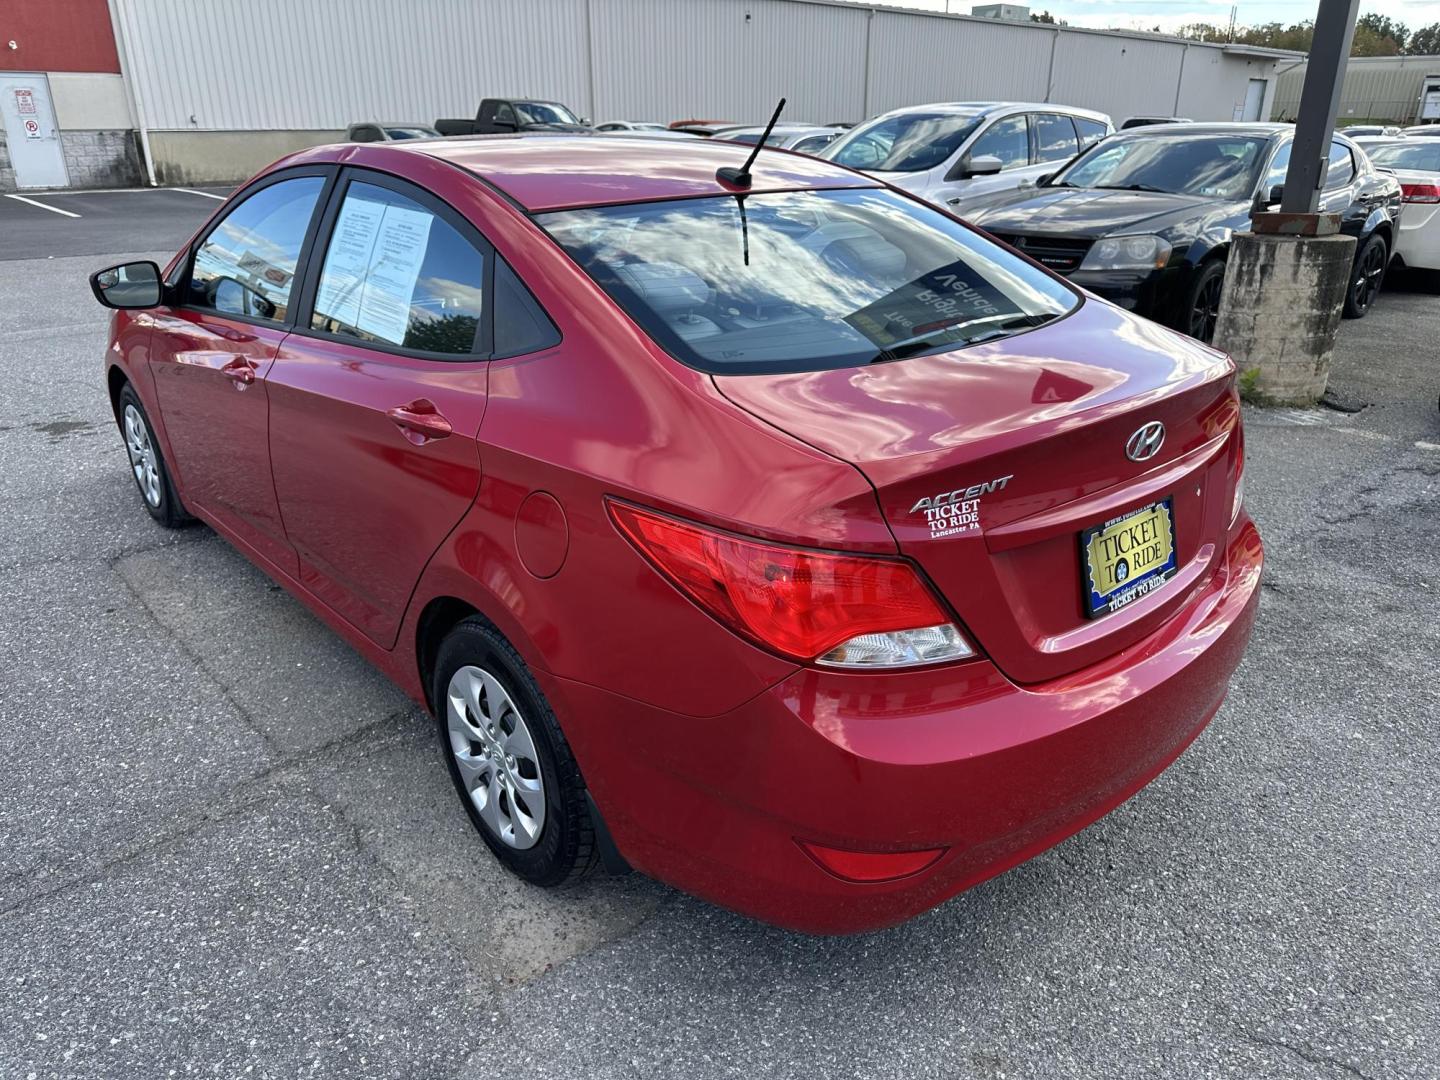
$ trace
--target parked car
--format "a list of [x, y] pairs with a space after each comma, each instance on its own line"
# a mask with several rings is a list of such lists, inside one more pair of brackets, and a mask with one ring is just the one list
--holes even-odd
[[1388, 137], [1400, 134], [1401, 130], [1398, 125], [1349, 125], [1336, 132], [1352, 139], [1358, 139], [1364, 137], [1384, 136]]
[[347, 130], [346, 142], [381, 142], [436, 138], [441, 136], [434, 127], [425, 124], [409, 122], [364, 122], [350, 125]]
[[1375, 167], [1391, 171], [1400, 183], [1405, 209], [1400, 219], [1395, 246], [1395, 257], [1406, 267], [1440, 272], [1440, 142], [1423, 139], [1394, 139], [1384, 142], [1367, 141], [1363, 148]]
[[[767, 146], [814, 154], [837, 138], [841, 132], [831, 127], [795, 124], [776, 124], [766, 142]], [[754, 145], [759, 142], [765, 130], [764, 125], [729, 129], [714, 136], [718, 140]]]
[[551, 132], [562, 131], [578, 132], [591, 130], [587, 122], [561, 103], [543, 100], [489, 98], [482, 100], [474, 119], [437, 119], [434, 126], [444, 136], [547, 131]]
[[657, 130], [646, 129], [642, 130], [618, 130], [596, 131], [597, 135], [608, 137], [635, 137], [651, 139], [690, 141], [707, 138], [692, 132], [661, 128]]
[[[1251, 212], [1276, 206], [1289, 162], [1294, 128], [1288, 124], [1218, 123], [1147, 127], [1116, 134], [1043, 181], [1037, 190], [1000, 198], [966, 212], [969, 221], [1095, 293], [1206, 342], [1213, 336], [1231, 234], [1249, 228]], [[1401, 210], [1401, 190], [1396, 178], [1377, 172], [1350, 139], [1333, 137], [1321, 209], [1341, 214], [1341, 228], [1358, 239], [1354, 276], [1344, 307], [1346, 316], [1363, 317], [1378, 294]]]
[[594, 126], [594, 130], [602, 132], [647, 132], [667, 130], [666, 125], [653, 122], [619, 121], [608, 121]]
[[1440, 123], [1434, 123], [1405, 127], [1400, 134], [1411, 137], [1440, 137]]
[[429, 710], [456, 794], [491, 852], [525, 881], [555, 886], [604, 861], [634, 867], [733, 909], [801, 930], [844, 933], [896, 923], [1043, 850], [1102, 816], [1161, 772], [1210, 721], [1244, 649], [1257, 608], [1262, 543], [1242, 503], [1243, 439], [1233, 363], [1093, 297], [924, 202], [818, 159], [766, 150], [737, 178], [734, 145], [559, 136], [313, 148], [277, 162], [230, 197], [165, 269], [135, 261], [93, 275], [95, 296], [115, 309], [103, 375], [144, 509], [164, 526], [196, 516], [227, 538]]
[[1120, 126], [1120, 130], [1129, 130], [1133, 128], [1163, 124], [1186, 123], [1193, 123], [1191, 119], [1187, 118], [1168, 116], [1133, 116], [1126, 119]]
[[1030, 185], [1114, 129], [1108, 115], [1057, 105], [971, 102], [918, 106], [895, 110], [849, 130], [821, 151], [818, 156], [870, 174], [935, 203], [964, 206], [968, 201]]

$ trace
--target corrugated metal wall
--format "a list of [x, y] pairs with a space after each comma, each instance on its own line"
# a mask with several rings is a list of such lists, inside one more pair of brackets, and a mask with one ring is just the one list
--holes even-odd
[[[1408, 123], [1415, 122], [1423, 82], [1426, 77], [1440, 75], [1440, 56], [1417, 56], [1413, 57], [1354, 58], [1349, 62], [1344, 78], [1339, 114], [1342, 121], [1368, 119]], [[1280, 73], [1273, 113], [1278, 117], [1293, 118], [1297, 112], [1307, 65], [1301, 64]]]
[[991, 99], [1049, 100], [1099, 109], [1114, 116], [1171, 113], [1179, 93], [1183, 113], [1198, 119], [1229, 119], [1251, 76], [1273, 79], [1274, 61], [1237, 59], [1211, 47], [1154, 38], [793, 0], [426, 0], [401, 6], [387, 0], [111, 0], [124, 34], [129, 72], [150, 128], [167, 130], [317, 130], [341, 128], [358, 119], [432, 120], [438, 116], [468, 116], [485, 95], [534, 95], [562, 100], [595, 119], [675, 119], [689, 116], [761, 122], [781, 95], [789, 97], [788, 117], [819, 122], [852, 121], [901, 105], [940, 100]]

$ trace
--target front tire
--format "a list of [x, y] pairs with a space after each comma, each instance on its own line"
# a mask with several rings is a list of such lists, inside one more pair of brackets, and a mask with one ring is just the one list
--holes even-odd
[[558, 886], [581, 878], [596, 865], [598, 854], [583, 781], [553, 712], [517, 651], [487, 621], [474, 616], [459, 623], [440, 645], [431, 688], [440, 742], [451, 779], [471, 821], [497, 859], [518, 876], [537, 886]]
[[1372, 235], [1361, 244], [1353, 264], [1350, 284], [1347, 290], [1343, 314], [1347, 318], [1357, 319], [1365, 316], [1379, 294], [1387, 265], [1388, 248], [1383, 236]]
[[118, 398], [119, 422], [132, 474], [147, 512], [165, 528], [180, 528], [194, 520], [182, 505], [145, 410], [133, 388], [127, 383], [121, 390]]

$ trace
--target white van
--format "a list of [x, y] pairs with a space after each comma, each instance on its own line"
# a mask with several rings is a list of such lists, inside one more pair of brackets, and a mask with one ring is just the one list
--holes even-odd
[[815, 155], [873, 175], [941, 206], [953, 206], [962, 213], [969, 201], [1001, 191], [1031, 186], [1041, 177], [1054, 172], [1083, 149], [1114, 131], [1112, 119], [1103, 113], [1054, 104], [1024, 103], [962, 102], [907, 107], [888, 112], [849, 130]]

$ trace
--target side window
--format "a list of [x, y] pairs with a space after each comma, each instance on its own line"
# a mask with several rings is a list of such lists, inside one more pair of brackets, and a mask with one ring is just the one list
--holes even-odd
[[1349, 184], [1355, 176], [1355, 168], [1349, 147], [1337, 141], [1333, 141], [1329, 155], [1325, 183], [1325, 190], [1333, 190]]
[[189, 278], [187, 305], [194, 307], [278, 322], [286, 321], [300, 251], [325, 180], [321, 176], [306, 176], [277, 182], [259, 190], [230, 211], [197, 249]]
[[508, 102], [499, 104], [496, 110], [495, 119], [501, 122], [516, 123], [516, 115], [514, 110], [510, 104]]
[[1087, 148], [1107, 135], [1106, 125], [1100, 122], [1081, 117], [1072, 117], [1078, 133], [1080, 146], [1082, 150]]
[[1074, 124], [1069, 116], [1037, 112], [1034, 116], [1036, 138], [1037, 162], [1060, 162], [1068, 160], [1078, 152], [1077, 140]]
[[358, 142], [371, 142], [380, 141], [379, 132], [377, 128], [368, 125], [357, 128], [354, 133], [353, 141]]
[[529, 353], [552, 347], [560, 342], [560, 334], [533, 296], [506, 262], [497, 256], [494, 279], [494, 358], [502, 358]]
[[1029, 165], [1029, 141], [1026, 117], [1021, 114], [1002, 119], [994, 123], [977, 137], [968, 152], [970, 157], [993, 156], [1001, 159], [1003, 170]]
[[1276, 151], [1267, 172], [1262, 191], [1266, 198], [1274, 187], [1284, 185], [1291, 155], [1292, 142], [1286, 141]]
[[826, 135], [808, 136], [798, 141], [791, 149], [797, 152], [812, 154], [821, 149], [832, 141], [834, 137]]
[[438, 215], [401, 193], [363, 182], [351, 181], [336, 219], [321, 272], [310, 326], [314, 329], [371, 342], [436, 353], [471, 355], [476, 352], [476, 337], [481, 324], [486, 255]]

